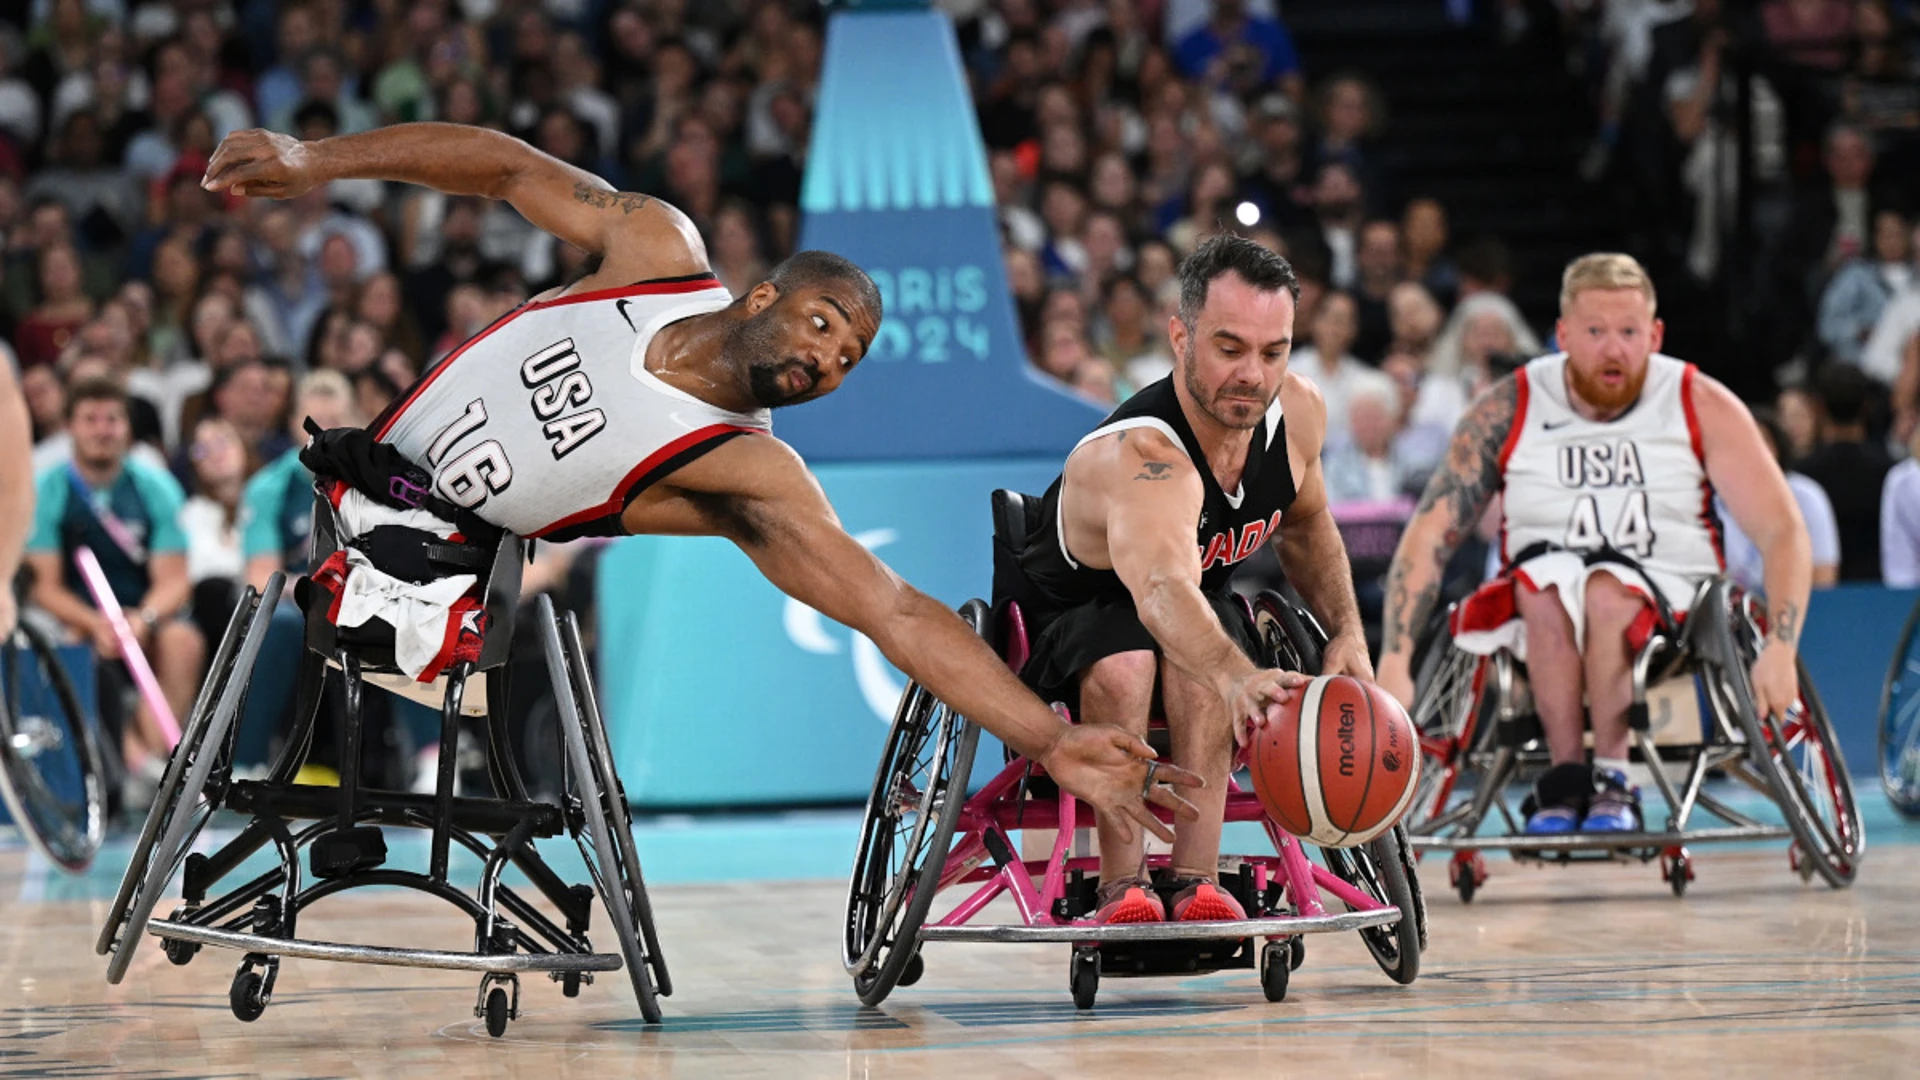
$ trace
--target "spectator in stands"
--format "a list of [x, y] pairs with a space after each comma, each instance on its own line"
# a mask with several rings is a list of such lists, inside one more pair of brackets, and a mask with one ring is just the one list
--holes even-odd
[[1210, 20], [1181, 37], [1173, 49], [1174, 61], [1185, 78], [1207, 82], [1217, 87], [1243, 91], [1249, 88], [1276, 85], [1294, 101], [1302, 100], [1305, 90], [1299, 59], [1290, 35], [1279, 19], [1249, 15], [1245, 0], [1213, 0]]
[[1821, 343], [1833, 358], [1859, 366], [1866, 343], [1892, 298], [1914, 281], [1909, 225], [1905, 216], [1896, 210], [1884, 208], [1875, 213], [1871, 249], [1841, 264], [1820, 299], [1818, 332]]
[[1172, 369], [1172, 357], [1168, 355], [1164, 327], [1155, 324], [1152, 318], [1154, 307], [1146, 290], [1138, 279], [1128, 274], [1115, 274], [1108, 278], [1102, 299], [1101, 316], [1096, 338], [1099, 353], [1114, 365], [1124, 385], [1136, 390], [1167, 375]]
[[1449, 241], [1449, 225], [1447, 213], [1439, 201], [1429, 196], [1410, 200], [1403, 213], [1401, 225], [1405, 259], [1405, 277], [1425, 287], [1430, 296], [1444, 308], [1452, 307], [1460, 292], [1460, 271], [1447, 252]]
[[[121, 660], [120, 642], [109, 622], [93, 604], [72, 558], [80, 546], [92, 549], [139, 645], [151, 664], [174, 716], [185, 716], [200, 678], [206, 645], [192, 623], [181, 618], [191, 595], [179, 518], [185, 495], [170, 475], [128, 455], [132, 439], [125, 392], [113, 381], [96, 379], [78, 382], [68, 393], [67, 422], [74, 438], [71, 466], [47, 471], [38, 479], [34, 529], [26, 552], [35, 577], [32, 600], [79, 638], [92, 644], [97, 659], [108, 664]], [[168, 748], [155, 718], [142, 704], [137, 723], [122, 726], [119, 748], [130, 776], [145, 778], [148, 795], [164, 764]]]
[[16, 327], [14, 341], [23, 368], [53, 363], [94, 313], [94, 302], [82, 291], [81, 268], [78, 252], [69, 244], [57, 243], [42, 248], [38, 253], [37, 267], [40, 301]]
[[343, 375], [330, 371], [315, 371], [300, 382], [285, 439], [290, 445], [251, 476], [242, 495], [242, 544], [246, 583], [262, 589], [273, 571], [305, 572], [314, 493], [312, 474], [299, 462], [298, 450], [308, 441], [303, 422], [311, 417], [323, 430], [358, 425], [366, 421], [355, 410], [353, 391]]
[[1294, 348], [1289, 367], [1312, 381], [1319, 390], [1326, 405], [1328, 429], [1325, 444], [1329, 451], [1345, 445], [1350, 440], [1348, 404], [1357, 386], [1370, 383], [1391, 385], [1391, 380], [1353, 356], [1350, 351], [1358, 329], [1357, 308], [1352, 296], [1342, 291], [1328, 292], [1320, 301], [1310, 327], [1310, 345]]
[[1831, 502], [1840, 535], [1840, 579], [1844, 581], [1872, 581], [1880, 579], [1880, 510], [1884, 481], [1893, 463], [1884, 445], [1868, 438], [1866, 416], [1872, 385], [1870, 378], [1853, 366], [1829, 364], [1815, 375], [1815, 388], [1825, 416], [1824, 442], [1799, 463], [1800, 470], [1819, 484]]
[[1505, 243], [1493, 236], [1481, 235], [1468, 241], [1458, 252], [1459, 288], [1458, 299], [1462, 301], [1478, 293], [1487, 292], [1507, 296], [1512, 288], [1512, 255]]
[[1748, 93], [1752, 195], [1777, 184], [1784, 178], [1786, 158], [1783, 103], [1770, 82], [1756, 74], [1743, 89], [1723, 60], [1727, 42], [1725, 33], [1708, 33], [1694, 62], [1671, 70], [1659, 90], [1667, 110], [1672, 135], [1681, 152], [1680, 179], [1693, 200], [1692, 227], [1685, 260], [1696, 279], [1706, 283], [1719, 273], [1726, 234], [1733, 228], [1740, 181], [1738, 125], [1729, 114]]
[[1822, 160], [1826, 174], [1826, 183], [1803, 198], [1796, 207], [1788, 251], [1793, 266], [1809, 268], [1804, 287], [1816, 298], [1833, 272], [1847, 260], [1870, 252], [1875, 210], [1893, 200], [1885, 178], [1876, 177], [1874, 149], [1865, 132], [1846, 124], [1835, 124], [1825, 136]]
[[30, 202], [45, 196], [62, 202], [74, 223], [108, 244], [121, 243], [134, 234], [144, 215], [144, 197], [132, 177], [104, 156], [103, 136], [95, 113], [81, 108], [67, 117], [48, 155], [48, 166], [36, 171], [23, 193]]
[[1454, 309], [1433, 350], [1429, 368], [1436, 374], [1458, 378], [1471, 396], [1519, 362], [1541, 354], [1541, 343], [1515, 305], [1502, 294], [1488, 291], [1470, 294]]
[[1847, 0], [1766, 0], [1760, 12], [1766, 39], [1776, 53], [1790, 65], [1836, 72], [1847, 64], [1850, 52], [1855, 5]]
[[1819, 400], [1807, 385], [1797, 383], [1783, 388], [1777, 395], [1774, 405], [1774, 416], [1784, 437], [1781, 445], [1783, 462], [1786, 467], [1797, 468], [1824, 440], [1824, 415]]
[[1392, 330], [1388, 304], [1390, 293], [1403, 279], [1403, 263], [1399, 228], [1393, 221], [1376, 219], [1366, 223], [1360, 231], [1356, 256], [1357, 278], [1353, 293], [1359, 315], [1359, 331], [1352, 351], [1360, 360], [1376, 366], [1383, 361], [1392, 337]]
[[180, 525], [186, 541], [187, 574], [192, 588], [190, 611], [204, 641], [219, 641], [232, 614], [244, 568], [240, 542], [239, 514], [242, 490], [255, 465], [237, 431], [226, 421], [214, 417], [201, 421], [195, 430], [188, 451], [192, 475], [191, 492], [180, 514]]
[[1916, 429], [1906, 444], [1910, 457], [1895, 466], [1888, 472], [1881, 496], [1881, 522], [1880, 541], [1882, 580], [1889, 588], [1920, 588], [1920, 429]]
[[1392, 203], [1390, 184], [1377, 154], [1369, 149], [1368, 142], [1378, 129], [1381, 111], [1379, 91], [1364, 76], [1354, 72], [1345, 72], [1327, 79], [1320, 87], [1315, 118], [1318, 124], [1318, 137], [1313, 148], [1312, 159], [1316, 166], [1337, 162], [1348, 167], [1364, 194], [1366, 210], [1380, 214]]
[[1341, 446], [1324, 453], [1322, 464], [1329, 503], [1381, 502], [1407, 495], [1413, 479], [1394, 451], [1401, 405], [1398, 390], [1391, 381], [1368, 378], [1356, 382], [1346, 397], [1346, 429], [1351, 437]]
[[[1808, 530], [1812, 563], [1812, 585], [1816, 588], [1830, 588], [1838, 581], [1841, 554], [1841, 540], [1832, 504], [1819, 484], [1805, 475], [1787, 467], [1782, 451], [1787, 439], [1773, 411], [1763, 407], [1751, 411], [1768, 448], [1785, 473], [1788, 485]], [[1728, 576], [1751, 593], [1764, 596], [1764, 578], [1760, 551], [1738, 526], [1721, 500], [1716, 496], [1715, 509], [1722, 526], [1722, 547]]]
[[1364, 193], [1352, 170], [1342, 162], [1330, 162], [1320, 166], [1315, 179], [1312, 195], [1318, 233], [1330, 255], [1328, 282], [1335, 288], [1351, 289], [1358, 279], [1357, 251], [1359, 230], [1365, 209]]
[[1920, 221], [1909, 238], [1908, 248], [1913, 261], [1907, 273], [1907, 284], [1889, 299], [1861, 351], [1860, 367], [1883, 382], [1893, 383], [1900, 378], [1905, 356], [1920, 329]]
[[1251, 137], [1241, 162], [1241, 191], [1260, 211], [1259, 221], [1284, 232], [1310, 226], [1314, 216], [1308, 184], [1311, 175], [1295, 100], [1282, 93], [1270, 93], [1259, 99], [1251, 121]]
[[1441, 309], [1422, 285], [1409, 281], [1396, 286], [1389, 300], [1394, 337], [1382, 368], [1398, 388], [1401, 406], [1394, 452], [1418, 487], [1444, 457], [1454, 429], [1468, 402], [1465, 386], [1460, 380], [1431, 374], [1430, 362], [1441, 325]]

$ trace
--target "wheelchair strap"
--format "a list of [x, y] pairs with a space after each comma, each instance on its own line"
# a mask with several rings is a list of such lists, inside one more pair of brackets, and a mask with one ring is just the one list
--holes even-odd
[[377, 441], [370, 432], [360, 428], [322, 429], [309, 416], [303, 424], [312, 441], [300, 451], [300, 462], [316, 475], [336, 478], [377, 502], [393, 509], [421, 509], [455, 525], [466, 539], [488, 547], [498, 542], [503, 531], [472, 512], [433, 494], [430, 475], [389, 444]]

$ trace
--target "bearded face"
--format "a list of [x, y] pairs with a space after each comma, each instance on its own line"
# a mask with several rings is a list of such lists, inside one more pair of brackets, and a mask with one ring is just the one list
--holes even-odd
[[1652, 301], [1637, 288], [1592, 288], [1579, 291], [1565, 308], [1556, 329], [1559, 341], [1568, 354], [1567, 379], [1573, 396], [1606, 419], [1619, 414], [1637, 400], [1646, 379], [1651, 355], [1660, 348], [1664, 326], [1654, 317]]

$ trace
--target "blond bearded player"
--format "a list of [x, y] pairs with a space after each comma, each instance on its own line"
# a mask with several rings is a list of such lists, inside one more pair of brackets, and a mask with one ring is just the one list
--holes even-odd
[[1045, 769], [1124, 831], [1137, 823], [1169, 840], [1173, 834], [1143, 805], [1146, 798], [1189, 818], [1196, 812], [1173, 788], [1202, 786], [1200, 778], [1165, 763], [1149, 774], [1150, 747], [1115, 727], [1068, 725], [1025, 688], [955, 614], [905, 583], [847, 534], [799, 456], [771, 434], [770, 409], [823, 397], [850, 375], [872, 342], [882, 315], [879, 293], [865, 272], [824, 251], [797, 254], [737, 300], [716, 281], [697, 230], [682, 212], [648, 195], [616, 192], [603, 180], [498, 132], [450, 124], [420, 123], [309, 142], [253, 129], [225, 138], [208, 165], [204, 186], [245, 196], [291, 198], [334, 180], [362, 178], [421, 184], [443, 192], [503, 199], [535, 225], [599, 259], [592, 274], [516, 309], [435, 365], [372, 426], [374, 434], [429, 471], [437, 495], [501, 528], [529, 537], [637, 534], [708, 535], [731, 539], [783, 592], [868, 635], [900, 669]]
[[[1796, 699], [1795, 650], [1811, 586], [1808, 534], [1789, 487], [1746, 407], [1721, 384], [1659, 351], [1663, 335], [1653, 284], [1638, 262], [1622, 254], [1592, 254], [1573, 261], [1564, 274], [1556, 336], [1566, 352], [1537, 359], [1484, 392], [1457, 426], [1446, 462], [1432, 479], [1397, 551], [1389, 578], [1379, 684], [1409, 706], [1415, 691], [1409, 665], [1415, 636], [1436, 600], [1443, 566], [1496, 493], [1502, 495], [1502, 550], [1524, 634], [1513, 643], [1524, 661], [1553, 765], [1537, 782], [1528, 833], [1629, 832], [1642, 828], [1637, 799], [1626, 779], [1631, 691], [1627, 629], [1657, 594], [1673, 611], [1685, 612], [1700, 581], [1723, 570], [1713, 499], [1716, 492], [1762, 553], [1770, 633], [1751, 671], [1756, 706], [1764, 713], [1785, 711]], [[1591, 722], [1593, 766], [1587, 764], [1582, 735]]]

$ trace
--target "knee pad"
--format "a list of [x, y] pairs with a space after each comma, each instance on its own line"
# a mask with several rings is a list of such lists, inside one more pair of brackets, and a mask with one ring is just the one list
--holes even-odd
[[1537, 779], [1534, 786], [1535, 802], [1540, 806], [1566, 806], [1583, 813], [1594, 790], [1595, 779], [1591, 767], [1584, 763], [1567, 763], [1553, 766]]

